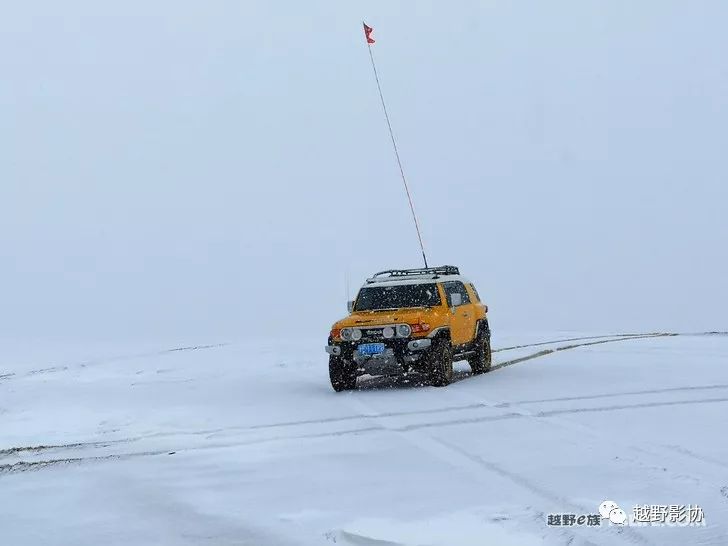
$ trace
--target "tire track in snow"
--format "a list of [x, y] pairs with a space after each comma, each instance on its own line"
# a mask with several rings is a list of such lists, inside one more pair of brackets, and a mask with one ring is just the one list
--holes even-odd
[[312, 433], [243, 441], [210, 443], [202, 445], [133, 452], [60, 458], [31, 461], [20, 461], [8, 464], [0, 464], [0, 475], [44, 469], [48, 467], [111, 460], [119, 460], [140, 457], [156, 456], [210, 450], [227, 449], [261, 444], [270, 442], [309, 439], [326, 438], [371, 432], [384, 430], [379, 426], [369, 427], [331, 432]]
[[54, 451], [59, 451], [80, 450], [98, 448], [106, 448], [115, 445], [128, 443], [138, 440], [135, 438], [130, 439], [122, 439], [103, 441], [81, 442], [62, 444], [36, 445], [34, 446], [20, 446], [0, 449], [0, 459], [27, 454], [35, 454], [46, 453]]
[[606, 393], [590, 395], [566, 397], [543, 399], [521, 400], [522, 401], [504, 402], [496, 406], [503, 407], [536, 403], [545, 403], [567, 401], [587, 400], [592, 399], [639, 395], [650, 394], [657, 394], [673, 392], [703, 390], [711, 390], [728, 389], [728, 384], [716, 384], [714, 385], [675, 387], [649, 390], [629, 391], [625, 391], [617, 393]]
[[[531, 417], [539, 418], [552, 416], [594, 412], [603, 412], [680, 405], [688, 405], [718, 403], [724, 403], [728, 402], [728, 398], [714, 398], [712, 399], [703, 399], [691, 400], [671, 401], [618, 405], [595, 407], [561, 409], [528, 413], [523, 412], [515, 413], [508, 413], [500, 415], [466, 418], [426, 423], [418, 423], [404, 426], [398, 429], [402, 431], [413, 430], [443, 426], [450, 426], [508, 419]], [[496, 406], [485, 406], [488, 407], [498, 407]]]
[[537, 342], [494, 349], [492, 352], [501, 352], [524, 348], [528, 348], [565, 342], [594, 340], [610, 338], [625, 338], [623, 339], [635, 338], [669, 336], [728, 336], [728, 331], [707, 331], [705, 332], [684, 333], [676, 332], [626, 333], [602, 335], [567, 338]]
[[661, 445], [660, 447], [667, 449], [684, 456], [724, 468], [728, 468], [728, 462], [708, 456], [696, 453], [681, 446], [677, 445]]
[[597, 345], [611, 343], [644, 339], [648, 339], [664, 337], [673, 337], [681, 335], [677, 333], [650, 333], [652, 334], [634, 335], [627, 337], [613, 338], [568, 345], [558, 347], [551, 349], [545, 349], [529, 355], [500, 363], [491, 367], [491, 371], [493, 371], [516, 364], [551, 354], [572, 349]]
[[10, 373], [4, 374], [0, 374], [0, 381], [16, 378], [33, 377], [34, 375], [56, 373], [66, 371], [72, 368], [86, 368], [92, 366], [128, 360], [158, 356], [162, 356], [181, 352], [205, 350], [223, 347], [231, 344], [225, 341], [224, 343], [201, 345], [184, 346], [148, 352], [93, 359], [72, 364], [60, 365], [30, 370], [22, 374]]
[[0, 449], [0, 457], [5, 457], [25, 452], [40, 452], [53, 449], [73, 449], [92, 445], [92, 443], [70, 443], [72, 444], [56, 445], [47, 445], [29, 446], [13, 447], [4, 449]]
[[582, 341], [603, 339], [610, 338], [619, 338], [640, 337], [646, 335], [652, 335], [649, 333], [623, 333], [621, 334], [611, 334], [565, 338], [554, 340], [543, 341], [526, 344], [517, 345], [499, 348], [491, 350], [493, 353], [507, 351], [524, 348], [528, 348], [553, 344], [577, 341]]
[[15, 463], [0, 465], [0, 475], [19, 473], [44, 469], [49, 467], [69, 465], [75, 465], [90, 462], [112, 460], [119, 460], [158, 455], [171, 455], [175, 453], [164, 450], [119, 454], [110, 454], [94, 456], [63, 458], [51, 459], [35, 461], [20, 461]]

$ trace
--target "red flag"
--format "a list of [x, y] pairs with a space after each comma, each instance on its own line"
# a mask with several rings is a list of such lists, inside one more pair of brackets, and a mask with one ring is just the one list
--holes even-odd
[[366, 23], [363, 23], [364, 32], [365, 34], [366, 40], [368, 44], [374, 44], [375, 40], [371, 37], [371, 33], [373, 32], [373, 28], [369, 27]]

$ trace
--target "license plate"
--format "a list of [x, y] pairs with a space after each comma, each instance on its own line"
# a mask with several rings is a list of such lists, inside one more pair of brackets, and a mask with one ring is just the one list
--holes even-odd
[[375, 355], [383, 353], [385, 349], [384, 343], [368, 343], [359, 345], [358, 350], [360, 354], [365, 355]]

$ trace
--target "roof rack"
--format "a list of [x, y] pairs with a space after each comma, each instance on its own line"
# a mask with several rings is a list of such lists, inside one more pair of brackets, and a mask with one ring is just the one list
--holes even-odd
[[426, 277], [437, 278], [441, 275], [459, 275], [459, 269], [455, 266], [446, 265], [437, 267], [412, 269], [390, 270], [382, 271], [374, 274], [371, 278], [367, 279], [367, 283], [381, 282], [412, 277]]

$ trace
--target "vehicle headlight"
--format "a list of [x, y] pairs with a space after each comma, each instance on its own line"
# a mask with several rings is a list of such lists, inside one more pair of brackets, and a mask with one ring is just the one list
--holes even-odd
[[384, 338], [389, 339], [395, 336], [395, 329], [390, 326], [388, 326], [383, 329], [382, 334]]
[[351, 328], [345, 328], [341, 330], [340, 335], [342, 340], [348, 341], [352, 339], [352, 333], [353, 333]]
[[359, 329], [353, 329], [351, 335], [351, 339], [357, 341], [355, 340], [360, 340], [362, 337], [362, 331]]
[[410, 336], [411, 332], [411, 327], [407, 324], [400, 324], [398, 325], [397, 326], [397, 335], [400, 337], [406, 337]]

